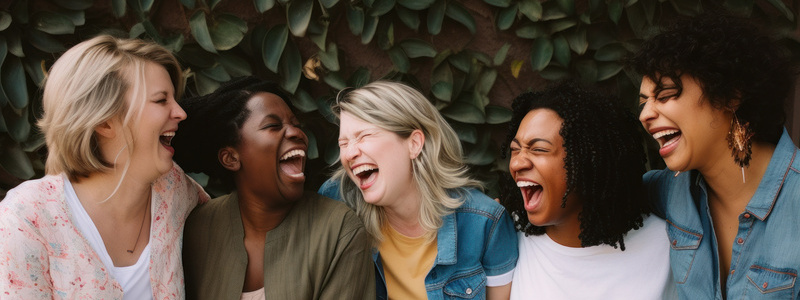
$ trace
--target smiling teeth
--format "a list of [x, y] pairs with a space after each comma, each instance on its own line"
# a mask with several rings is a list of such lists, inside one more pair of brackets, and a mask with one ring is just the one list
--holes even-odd
[[677, 133], [680, 131], [678, 130], [662, 130], [664, 131], [660, 131], [652, 135], [654, 139], [658, 139], [664, 136]]
[[522, 187], [541, 186], [538, 184], [533, 182], [527, 181], [519, 181], [518, 183], [517, 181], [517, 186], [521, 188]]
[[357, 167], [354, 169], [353, 170], [354, 175], [358, 175], [366, 171], [375, 170], [377, 169], [377, 167], [373, 165], [363, 165], [358, 167]]
[[298, 149], [296, 149], [288, 152], [281, 157], [280, 160], [283, 161], [291, 158], [298, 157], [305, 157], [305, 151]]

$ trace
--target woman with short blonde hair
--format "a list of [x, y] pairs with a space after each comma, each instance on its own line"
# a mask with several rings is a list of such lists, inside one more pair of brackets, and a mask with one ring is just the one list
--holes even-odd
[[48, 147], [45, 178], [28, 181], [10, 191], [0, 205], [0, 277], [12, 279], [0, 281], [0, 295], [23, 299], [60, 298], [145, 299], [183, 298], [182, 270], [180, 255], [180, 243], [183, 224], [190, 210], [199, 202], [207, 200], [207, 195], [172, 162], [173, 148], [169, 145], [178, 125], [187, 116], [176, 102], [183, 89], [183, 76], [177, 61], [168, 50], [150, 42], [117, 38], [103, 35], [80, 43], [67, 51], [52, 66], [45, 83], [43, 97], [43, 115], [39, 123]]

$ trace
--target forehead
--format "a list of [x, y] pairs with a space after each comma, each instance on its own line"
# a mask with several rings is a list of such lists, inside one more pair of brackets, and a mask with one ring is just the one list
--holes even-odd
[[292, 118], [295, 116], [282, 98], [274, 94], [266, 92], [257, 92], [248, 99], [246, 106], [250, 113], [250, 117], [269, 115], [275, 115], [284, 118]]
[[516, 135], [517, 140], [521, 142], [536, 138], [544, 138], [552, 141], [561, 138], [559, 131], [560, 131], [564, 120], [554, 111], [550, 109], [541, 108], [529, 111], [521, 122]]
[[358, 133], [367, 130], [383, 130], [377, 126], [360, 119], [354, 115], [343, 110], [340, 114], [340, 137]]

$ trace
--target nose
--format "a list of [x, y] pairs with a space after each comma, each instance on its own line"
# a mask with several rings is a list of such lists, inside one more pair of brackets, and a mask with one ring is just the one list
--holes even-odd
[[533, 168], [533, 163], [526, 157], [522, 153], [517, 155], [512, 155], [509, 162], [509, 169], [512, 176], [516, 178], [518, 173], [524, 171], [529, 170]]
[[171, 117], [180, 121], [185, 120], [187, 116], [186, 112], [183, 110], [177, 102], [173, 102], [174, 106], [172, 110], [171, 111]]
[[340, 160], [345, 161], [351, 161], [357, 158], [360, 154], [360, 150], [357, 144], [358, 143], [351, 143], [344, 147], [340, 147]]
[[639, 119], [642, 124], [642, 125], [646, 125], [646, 123], [656, 118], [657, 114], [654, 108], [654, 101], [647, 100], [644, 104], [641, 111], [639, 115]]
[[286, 130], [285, 134], [287, 138], [292, 139], [307, 141], [307, 137], [305, 133], [299, 126], [291, 124], [288, 124], [284, 126], [286, 126]]

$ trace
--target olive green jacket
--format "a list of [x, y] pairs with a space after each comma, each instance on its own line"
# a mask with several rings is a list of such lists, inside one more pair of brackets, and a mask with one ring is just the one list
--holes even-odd
[[[356, 214], [341, 203], [319, 195], [307, 192], [291, 210], [281, 224], [267, 233], [264, 254], [264, 283], [266, 299], [375, 299], [375, 282], [370, 240], [363, 224]], [[214, 199], [194, 210], [188, 218], [184, 233], [183, 258], [187, 299], [241, 299], [248, 259], [244, 244], [244, 231], [238, 205], [238, 193], [234, 193]]]

